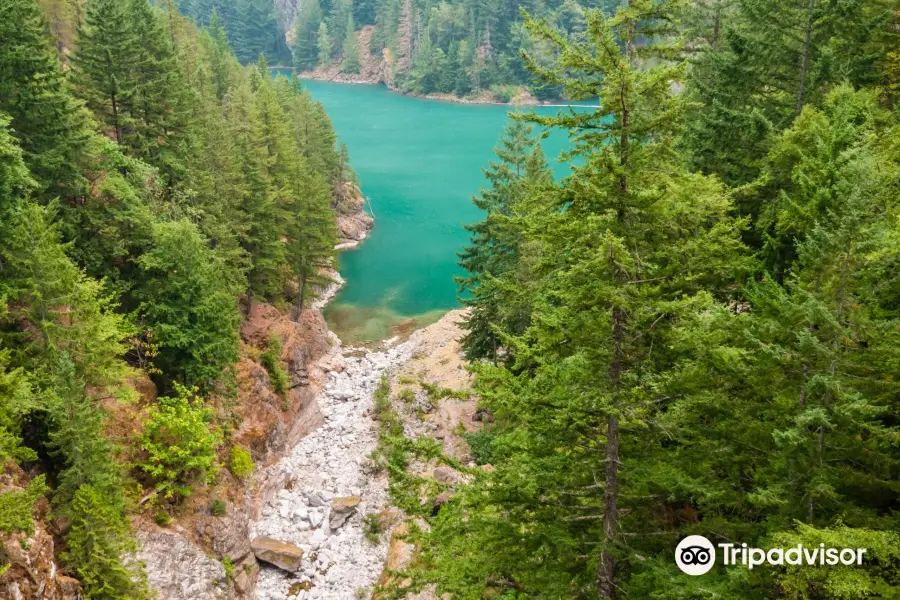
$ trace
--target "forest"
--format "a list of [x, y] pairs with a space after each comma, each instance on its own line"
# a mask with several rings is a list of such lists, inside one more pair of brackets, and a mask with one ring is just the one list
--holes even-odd
[[[429, 584], [453, 598], [729, 598], [855, 599], [900, 597], [899, 488], [900, 390], [897, 383], [900, 360], [900, 145], [900, 5], [896, 1], [822, 2], [727, 0], [696, 2], [631, 0], [611, 16], [589, 11], [584, 34], [568, 36], [550, 23], [526, 17], [526, 28], [557, 57], [550, 65], [525, 52], [525, 60], [536, 76], [573, 98], [599, 98], [602, 109], [554, 116], [516, 115], [486, 172], [489, 184], [475, 200], [489, 215], [469, 228], [472, 242], [459, 256], [468, 274], [458, 280], [471, 310], [464, 345], [477, 373], [477, 392], [494, 422], [470, 438], [482, 469], [418, 531], [423, 556], [402, 587], [417, 589]], [[867, 547], [868, 557], [860, 566], [719, 567], [701, 577], [684, 576], [676, 566], [673, 550], [687, 534], [757, 548]], [[554, 183], [537, 140], [544, 127], [567, 130], [574, 144], [570, 176]], [[398, 484], [397, 497], [416, 497]]]
[[[331, 265], [336, 237], [333, 205], [352, 174], [325, 112], [294, 79], [272, 79], [265, 60], [241, 67], [216, 19], [201, 32], [168, 1], [153, 6], [146, 0], [91, 0], [72, 21], [62, 11], [45, 18], [36, 0], [0, 1], [0, 387], [0, 458], [6, 466], [0, 502], [0, 532], [31, 531], [34, 504], [47, 493], [63, 539], [62, 566], [79, 581], [85, 598], [135, 600], [151, 597], [140, 563], [129, 558], [137, 547], [126, 516], [148, 511], [161, 525], [170, 522], [169, 511], [226, 465], [236, 477], [247, 477], [254, 467], [247, 449], [233, 443], [235, 368], [239, 350], [238, 327], [252, 302], [268, 302], [292, 311], [296, 320], [325, 282], [321, 269]], [[159, 395], [149, 406], [138, 402], [137, 380], [150, 375]], [[110, 421], [124, 410], [139, 416], [137, 431], [119, 431]], [[0, 574], [10, 567], [0, 556]], [[7, 485], [29, 480], [24, 488]]]

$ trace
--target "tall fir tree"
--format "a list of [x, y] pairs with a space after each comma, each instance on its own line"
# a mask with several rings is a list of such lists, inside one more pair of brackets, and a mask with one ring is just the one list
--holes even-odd
[[73, 70], [73, 82], [78, 93], [104, 129], [108, 130], [121, 145], [134, 133], [133, 115], [136, 90], [135, 72], [142, 53], [138, 45], [138, 35], [134, 28], [134, 22], [130, 14], [128, 0], [96, 0], [87, 6], [84, 22], [78, 26], [77, 47], [72, 56]]
[[342, 46], [342, 56], [341, 71], [347, 73], [358, 73], [360, 69], [360, 60], [354, 21], [352, 14], [348, 16], [345, 35]]
[[508, 123], [495, 150], [498, 161], [492, 161], [484, 173], [490, 187], [482, 190], [480, 196], [473, 198], [474, 205], [486, 213], [485, 219], [478, 223], [466, 226], [472, 243], [459, 254], [459, 264], [469, 275], [456, 279], [461, 291], [469, 295], [462, 297], [463, 303], [471, 308], [463, 326], [468, 331], [462, 342], [468, 359], [473, 360], [488, 357], [496, 362], [500, 341], [496, 328], [508, 335], [517, 335], [523, 332], [528, 323], [527, 311], [518, 306], [511, 306], [510, 296], [503, 292], [501, 279], [514, 269], [519, 259], [522, 240], [521, 224], [516, 221], [517, 213], [516, 204], [529, 194], [535, 194], [537, 186], [549, 186], [552, 182], [552, 176], [540, 145], [540, 138], [534, 135], [533, 127], [518, 118]]
[[23, 150], [25, 163], [48, 197], [58, 194], [72, 195], [80, 191], [84, 179], [79, 171], [80, 155], [86, 143], [87, 131], [86, 119], [66, 88], [56, 52], [46, 32], [47, 26], [37, 3], [32, 0], [11, 0], [0, 5], [0, 39], [4, 40], [0, 52], [0, 111], [11, 117], [11, 126]]

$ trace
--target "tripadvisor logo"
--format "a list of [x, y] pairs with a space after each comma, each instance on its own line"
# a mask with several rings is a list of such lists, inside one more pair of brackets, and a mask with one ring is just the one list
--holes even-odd
[[[768, 550], [750, 547], [746, 544], [722, 543], [716, 545], [721, 551], [722, 564], [726, 566], [744, 566], [750, 569], [762, 565], [807, 565], [812, 566], [861, 565], [867, 548], [826, 548], [824, 543], [811, 547], [807, 547], [801, 544], [788, 548], [772, 548]], [[716, 549], [706, 537], [693, 535], [682, 539], [675, 551], [675, 562], [682, 572], [693, 576], [706, 574], [716, 564]]]

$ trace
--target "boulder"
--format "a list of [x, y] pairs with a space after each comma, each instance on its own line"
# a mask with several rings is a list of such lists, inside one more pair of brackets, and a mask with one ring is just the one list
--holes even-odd
[[255, 538], [251, 543], [251, 549], [258, 560], [271, 564], [291, 573], [300, 571], [303, 550], [295, 545], [264, 536]]
[[358, 496], [347, 496], [333, 499], [331, 503], [332, 511], [338, 513], [348, 513], [356, 510], [357, 506], [361, 503], [361, 498]]

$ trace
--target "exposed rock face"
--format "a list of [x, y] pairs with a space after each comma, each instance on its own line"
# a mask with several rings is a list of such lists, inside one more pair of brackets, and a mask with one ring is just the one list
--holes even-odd
[[[43, 600], [80, 600], [82, 596], [79, 582], [63, 574], [55, 564], [53, 538], [47, 530], [47, 523], [41, 519], [35, 519], [35, 533], [30, 537], [23, 533], [9, 535], [0, 533], [0, 564], [9, 564], [9, 568], [0, 578], [0, 598], [29, 600], [35, 598]], [[38, 504], [43, 503], [46, 510], [46, 501], [41, 500]]]
[[303, 550], [292, 544], [279, 541], [269, 537], [260, 536], [254, 539], [250, 546], [257, 559], [273, 565], [292, 573], [296, 572], [300, 570], [303, 556]]
[[366, 201], [359, 188], [354, 183], [347, 182], [340, 184], [336, 192], [337, 199], [336, 208], [338, 212], [337, 225], [341, 238], [338, 245], [338, 249], [346, 249], [354, 247], [365, 238], [374, 224], [374, 218], [365, 212]]
[[136, 558], [146, 562], [149, 582], [152, 588], [158, 591], [160, 597], [169, 600], [185, 599], [198, 600], [225, 600], [230, 597], [230, 586], [226, 582], [225, 568], [221, 562], [206, 555], [204, 551], [176, 533], [159, 531], [153, 532], [142, 531], [137, 534], [141, 549]]

